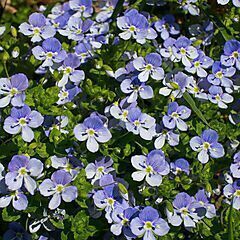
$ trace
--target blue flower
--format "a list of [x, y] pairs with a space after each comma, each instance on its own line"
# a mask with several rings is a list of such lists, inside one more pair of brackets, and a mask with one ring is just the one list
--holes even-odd
[[134, 234], [139, 237], [139, 238], [143, 236], [143, 240], [154, 240], [157, 238], [154, 236], [162, 236], [166, 235], [169, 231], [170, 229], [166, 221], [161, 218], [157, 210], [149, 206], [147, 207], [146, 207], [140, 212], [138, 217], [132, 219], [131, 224], [130, 222], [130, 227], [133, 233]]
[[235, 180], [232, 184], [228, 184], [224, 187], [223, 192], [224, 196], [231, 199], [232, 200], [232, 204], [233, 208], [234, 208], [238, 210], [240, 209], [240, 179]]
[[146, 178], [146, 182], [151, 186], [159, 186], [162, 182], [162, 176], [166, 175], [170, 172], [170, 168], [169, 165], [165, 159], [165, 157], [164, 153], [160, 150], [153, 150], [146, 156], [142, 155], [138, 155], [134, 156], [131, 158], [131, 162], [133, 166], [137, 171], [131, 174], [134, 181], [141, 181], [145, 178]]
[[103, 143], [108, 142], [111, 138], [112, 136], [110, 132], [104, 124], [100, 117], [96, 116], [91, 116], [87, 118], [86, 118], [82, 124], [78, 124], [74, 129], [74, 134], [76, 138], [80, 141], [87, 141], [86, 145], [88, 150], [92, 152], [97, 152], [99, 148], [99, 146], [98, 142]]
[[5, 119], [3, 129], [7, 132], [14, 135], [19, 133], [20, 132], [22, 133], [22, 137], [24, 141], [28, 142], [32, 141], [34, 137], [34, 133], [31, 128], [38, 128], [43, 123], [44, 119], [42, 115], [39, 112], [35, 111], [31, 111], [30, 107], [26, 105], [23, 106], [23, 107], [16, 108], [18, 107], [12, 107], [10, 116]]
[[201, 135], [201, 137], [196, 136], [191, 139], [190, 141], [190, 145], [193, 150], [199, 152], [198, 156], [198, 160], [202, 163], [207, 163], [209, 160], [209, 156], [213, 158], [220, 158], [224, 156], [225, 152], [223, 146], [219, 143], [218, 142], [218, 135], [216, 131], [209, 129], [210, 130], [205, 130]]
[[177, 159], [175, 162], [171, 162], [170, 164], [171, 168], [171, 170], [176, 176], [179, 172], [182, 173], [180, 172], [185, 172], [188, 176], [190, 171], [189, 172], [189, 168], [190, 166], [187, 160], [183, 158], [181, 158]]
[[234, 160], [230, 167], [230, 169], [231, 173], [234, 178], [240, 178], [240, 151], [238, 152], [234, 155]]
[[186, 131], [188, 127], [186, 123], [182, 120], [184, 120], [190, 117], [191, 113], [191, 110], [185, 106], [179, 106], [177, 102], [171, 102], [168, 107], [167, 115], [164, 115], [163, 118], [163, 122], [164, 126], [170, 129], [174, 129], [176, 126], [179, 130], [183, 131]]

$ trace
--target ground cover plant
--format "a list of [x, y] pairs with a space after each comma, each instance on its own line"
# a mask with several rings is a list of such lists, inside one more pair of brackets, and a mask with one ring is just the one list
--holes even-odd
[[229, 240], [240, 239], [240, 152], [239, 148], [240, 130], [240, 8], [240, 1], [168, 0], [109, 0], [103, 1], [71, 0], [67, 1], [47, 1], [29, 6], [23, 1], [2, 2], [1, 15], [0, 33], [0, 212], [1, 218], [0, 239], [78, 240], [93, 239], [142, 239], [146, 240], [163, 239], [204, 239]]

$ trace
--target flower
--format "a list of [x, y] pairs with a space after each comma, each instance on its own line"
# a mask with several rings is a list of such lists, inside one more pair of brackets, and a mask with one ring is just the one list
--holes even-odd
[[58, 105], [62, 105], [66, 103], [70, 102], [81, 92], [82, 92], [81, 88], [79, 88], [79, 87], [69, 83], [70, 84], [67, 84], [61, 88], [60, 87], [60, 91], [58, 95], [59, 98], [57, 102]]
[[142, 136], [140, 137], [146, 140], [151, 140], [155, 134], [155, 119], [149, 115], [141, 112], [140, 108], [136, 107], [132, 107], [128, 112], [128, 114], [127, 118], [128, 122], [126, 122], [126, 128], [129, 132], [133, 132], [136, 135], [140, 134], [138, 135]]
[[135, 168], [139, 171], [132, 173], [132, 177], [134, 181], [141, 181], [145, 178], [146, 178], [146, 182], [151, 186], [160, 186], [160, 185], [162, 181], [162, 176], [166, 175], [170, 172], [170, 168], [168, 163], [166, 162], [164, 153], [160, 150], [153, 150], [146, 156], [142, 155], [138, 155], [134, 156], [131, 158], [131, 162], [134, 168]]
[[78, 159], [71, 155], [69, 155], [66, 157], [64, 157], [60, 158], [54, 155], [54, 156], [51, 157], [51, 166], [56, 169], [61, 169], [65, 170], [65, 171], [70, 173], [73, 179], [76, 177], [80, 170], [83, 166], [82, 162]]
[[74, 129], [74, 134], [76, 138], [80, 141], [87, 141], [86, 145], [88, 150], [92, 152], [97, 152], [99, 148], [99, 146], [98, 142], [103, 143], [108, 142], [111, 138], [112, 136], [110, 132], [104, 124], [100, 117], [96, 116], [91, 116], [87, 118], [86, 118], [82, 124], [78, 124]]
[[119, 236], [122, 231], [126, 238], [134, 238], [136, 237], [132, 232], [130, 228], [130, 223], [132, 219], [138, 215], [138, 211], [136, 208], [130, 207], [124, 208], [126, 207], [119, 206], [114, 209], [112, 214], [113, 224], [112, 224], [110, 229], [113, 234], [117, 236]]
[[169, 227], [166, 221], [159, 217], [159, 214], [157, 210], [149, 206], [147, 206], [140, 212], [138, 217], [132, 219], [131, 224], [130, 222], [130, 227], [133, 233], [134, 234], [139, 237], [143, 236], [143, 240], [154, 240], [156, 239], [154, 235], [158, 236], [162, 236], [166, 235], [169, 231]]
[[8, 240], [13, 239], [20, 240], [31, 240], [32, 238], [30, 234], [26, 232], [24, 228], [19, 223], [15, 222], [11, 222], [10, 224], [9, 222], [9, 230], [6, 231], [3, 236], [3, 240]]
[[0, 100], [0, 108], [6, 107], [11, 102], [12, 105], [16, 107], [20, 107], [24, 105], [25, 95], [24, 91], [28, 88], [28, 80], [25, 74], [20, 73], [18, 74], [12, 75], [10, 79], [6, 78], [0, 78], [0, 96], [2, 97]]
[[103, 157], [96, 160], [95, 159], [95, 163], [91, 163], [87, 165], [85, 169], [86, 173], [86, 177], [89, 179], [92, 179], [91, 184], [94, 184], [94, 182], [100, 179], [103, 175], [108, 174], [113, 171], [116, 170], [112, 167], [113, 161], [111, 158], [107, 157]]
[[160, 80], [164, 78], [164, 70], [160, 67], [162, 63], [162, 59], [160, 55], [157, 53], [149, 53], [145, 58], [141, 57], [138, 57], [133, 60], [133, 64], [134, 68], [140, 72], [138, 75], [139, 80], [142, 82], [146, 82], [149, 78], [149, 76], [156, 80]]
[[173, 172], [176, 176], [179, 172], [182, 173], [180, 172], [185, 172], [188, 176], [189, 174], [189, 166], [190, 166], [187, 160], [183, 158], [181, 158], [177, 159], [174, 163], [172, 161], [170, 164], [172, 173]]
[[170, 35], [174, 35], [174, 36], [179, 34], [180, 32], [179, 24], [175, 23], [175, 19], [173, 15], [169, 14], [168, 14], [164, 16], [163, 17], [163, 18], [157, 21], [154, 25], [157, 32], [160, 32], [160, 35], [163, 40], [169, 39]]
[[177, 59], [181, 60], [184, 66], [187, 67], [191, 67], [191, 63], [190, 60], [197, 58], [199, 54], [196, 48], [190, 45], [193, 43], [187, 38], [183, 36], [182, 36], [178, 38], [174, 44], [173, 51], [174, 55]]
[[26, 105], [23, 106], [23, 107], [16, 108], [18, 107], [12, 107], [10, 116], [5, 119], [3, 129], [10, 134], [17, 134], [22, 131], [22, 136], [23, 140], [27, 142], [31, 142], [32, 141], [34, 137], [34, 133], [31, 128], [38, 128], [43, 123], [44, 119], [42, 115], [38, 112], [34, 110], [35, 111], [31, 111], [30, 107]]
[[228, 184], [224, 187], [223, 192], [224, 196], [228, 198], [231, 198], [232, 200], [232, 204], [233, 208], [237, 209], [238, 211], [240, 208], [240, 179], [235, 180], [232, 184]]
[[209, 198], [208, 198], [204, 189], [201, 189], [203, 190], [199, 190], [196, 194], [195, 197], [197, 202], [199, 202], [206, 210], [206, 217], [208, 218], [212, 218], [216, 216], [216, 209], [214, 205], [215, 204], [210, 204], [209, 202]]
[[193, 150], [199, 152], [198, 155], [198, 160], [202, 163], [207, 163], [209, 160], [209, 156], [213, 158], [219, 158], [223, 157], [225, 153], [224, 150], [223, 146], [219, 143], [218, 142], [218, 135], [216, 131], [209, 129], [202, 132], [201, 137], [196, 136], [191, 139], [190, 141], [190, 145]]
[[181, 4], [183, 9], [187, 11], [192, 15], [194, 16], [199, 15], [200, 11], [198, 7], [194, 4], [192, 4], [197, 2], [197, 0], [186, 0], [188, 1], [179, 0], [177, 1]]
[[234, 162], [231, 164], [230, 169], [231, 173], [234, 178], [240, 178], [240, 151], [238, 152], [234, 155]]
[[44, 15], [40, 13], [32, 13], [29, 17], [29, 23], [23, 22], [19, 27], [19, 31], [25, 35], [30, 36], [32, 42], [39, 42], [43, 39], [46, 39], [54, 36], [56, 32], [56, 31], [52, 26], [48, 25], [46, 19]]
[[26, 195], [20, 191], [17, 190], [12, 192], [7, 193], [7, 195], [0, 197], [0, 208], [6, 208], [11, 202], [12, 200], [12, 204], [15, 209], [20, 211], [23, 210], [27, 209], [28, 203], [28, 201]]
[[153, 89], [149, 86], [144, 83], [140, 82], [138, 78], [134, 78], [132, 79], [126, 79], [123, 81], [122, 82], [120, 86], [123, 93], [130, 94], [130, 95], [127, 100], [128, 103], [132, 103], [136, 101], [137, 101], [138, 95], [139, 94], [142, 99], [149, 99], [153, 98]]
[[48, 207], [52, 210], [57, 208], [61, 203], [61, 199], [66, 202], [70, 202], [76, 199], [78, 195], [78, 191], [76, 186], [70, 186], [70, 184], [72, 180], [72, 176], [67, 172], [63, 170], [58, 170], [52, 174], [51, 179], [45, 179], [39, 186], [39, 190], [42, 195], [48, 197], [48, 196], [52, 196], [52, 197], [48, 205]]
[[33, 195], [34, 191], [37, 187], [37, 185], [35, 181], [32, 177], [39, 177], [43, 170], [43, 163], [39, 160], [35, 158], [30, 159], [27, 157], [23, 155], [17, 155], [13, 156], [9, 164], [8, 163], [8, 168], [9, 172], [6, 174], [5, 178], [5, 182], [9, 189], [12, 190], [16, 190], [20, 189], [23, 185], [27, 190], [27, 191]]
[[32, 49], [32, 52], [35, 58], [39, 60], [44, 61], [41, 66], [44, 67], [49, 67], [53, 66], [54, 63], [61, 63], [67, 56], [66, 51], [64, 50], [62, 50], [62, 48], [61, 44], [58, 39], [54, 38], [49, 38], [45, 40], [44, 40], [42, 44], [42, 46], [37, 46]]
[[185, 192], [182, 192], [177, 194], [173, 202], [173, 206], [174, 208], [173, 212], [170, 212], [167, 208], [166, 211], [169, 224], [170, 223], [174, 226], [180, 226], [183, 221], [185, 227], [189, 228], [196, 227], [196, 222], [202, 218], [196, 213], [197, 208], [200, 208], [200, 204], [196, 204], [196, 200]]
[[124, 16], [120, 17], [117, 18], [117, 25], [119, 29], [123, 31], [123, 32], [119, 34], [120, 38], [127, 40], [131, 38], [132, 37], [138, 41], [140, 41], [146, 37], [148, 28], [149, 26], [148, 19], [147, 21], [146, 17], [141, 14], [140, 15], [136, 9], [133, 9], [126, 12], [125, 12]]
[[191, 110], [188, 108], [184, 106], [179, 106], [177, 102], [171, 102], [168, 107], [167, 115], [164, 115], [163, 118], [163, 122], [164, 126], [170, 129], [174, 129], [176, 127], [180, 130], [182, 131], [186, 131], [188, 127], [187, 124], [182, 120], [184, 120], [190, 117], [191, 113]]
[[229, 107], [225, 104], [233, 102], [234, 98], [229, 94], [227, 93], [223, 93], [223, 89], [219, 86], [211, 86], [209, 89], [208, 99], [213, 103], [218, 105], [219, 108], [227, 109], [225, 108]]
[[216, 85], [220, 85], [224, 87], [231, 88], [233, 84], [232, 80], [229, 78], [231, 77], [235, 74], [236, 70], [235, 68], [230, 66], [231, 67], [226, 67], [222, 65], [220, 61], [215, 61], [212, 67], [212, 74], [210, 74], [207, 78], [207, 79], [211, 84]]
[[68, 79], [76, 85], [80, 85], [78, 84], [85, 78], [85, 74], [84, 71], [80, 70], [76, 70], [80, 65], [80, 61], [76, 54], [70, 54], [72, 53], [68, 54], [66, 58], [64, 59], [63, 64], [60, 68], [59, 66], [59, 70], [63, 72], [63, 76], [61, 80], [58, 82], [58, 86], [61, 87], [65, 86], [68, 82]]
[[61, 35], [69, 37], [68, 38], [68, 39], [77, 41], [81, 41], [83, 40], [85, 36], [84, 34], [89, 31], [90, 27], [92, 26], [94, 22], [92, 20], [88, 19], [87, 18], [84, 22], [81, 18], [73, 16], [68, 20], [67, 28], [65, 29], [60, 29], [59, 32]]
[[232, 66], [236, 66], [237, 69], [240, 70], [240, 42], [236, 40], [233, 39], [226, 42], [224, 46], [224, 53], [225, 54], [221, 55], [221, 62], [224, 66], [228, 67]]
[[90, 17], [92, 15], [93, 11], [92, 4], [92, 0], [70, 0], [69, 3], [69, 7], [73, 10], [77, 12], [73, 14], [75, 15], [74, 16], [79, 18], [79, 17], [83, 16], [85, 18]]
[[[229, 0], [217, 0], [217, 3], [223, 5], [225, 5], [229, 3]], [[240, 7], [240, 4], [238, 0], [232, 0], [233, 5], [236, 7]]]
[[199, 53], [198, 57], [192, 60], [191, 62], [191, 66], [187, 66], [186, 65], [185, 70], [193, 74], [197, 73], [197, 76], [202, 77], [207, 77], [208, 74], [207, 73], [205, 69], [207, 69], [211, 66], [212, 66], [214, 62], [210, 57], [206, 56], [204, 52], [199, 50], [198, 53]]

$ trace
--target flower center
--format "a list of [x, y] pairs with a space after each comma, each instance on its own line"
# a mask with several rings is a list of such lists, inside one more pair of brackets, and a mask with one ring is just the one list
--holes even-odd
[[20, 118], [19, 120], [19, 124], [22, 126], [26, 125], [27, 122], [25, 118]]
[[240, 197], [240, 190], [236, 190], [234, 195]]
[[238, 58], [239, 54], [237, 51], [234, 51], [232, 54], [232, 55], [234, 58]]
[[56, 186], [56, 190], [59, 194], [60, 193], [63, 191], [64, 187], [62, 184], [60, 184]]
[[80, 10], [83, 11], [85, 11], [86, 8], [83, 4], [81, 7], [80, 5]]
[[20, 168], [18, 171], [19, 175], [26, 175], [27, 173], [27, 169], [24, 167]]
[[88, 129], [87, 132], [89, 136], [94, 136], [95, 132], [95, 130], [93, 129]]
[[122, 225], [127, 225], [129, 221], [127, 218], [125, 218], [121, 221]]
[[46, 55], [47, 58], [52, 58], [53, 57], [53, 53], [52, 52], [48, 52]]
[[98, 167], [97, 171], [101, 173], [105, 172], [104, 171], [104, 167], [102, 166], [100, 167]]
[[122, 115], [124, 119], [126, 119], [128, 115], [128, 111], [126, 110], [124, 110]]
[[152, 70], [152, 65], [151, 64], [147, 64], [145, 68], [147, 68], [145, 69], [149, 71]]
[[70, 172], [72, 168], [71, 164], [68, 163], [65, 167], [65, 170], [68, 172]]
[[81, 34], [82, 33], [82, 29], [77, 29], [76, 32], [76, 34]]
[[135, 120], [134, 123], [134, 125], [138, 127], [139, 125], [140, 127], [140, 121], [139, 120]]
[[183, 215], [187, 215], [188, 213], [188, 209], [187, 208], [183, 208], [182, 207], [181, 212]]
[[174, 112], [170, 115], [174, 118], [178, 118], [179, 116], [177, 112]]
[[221, 97], [218, 95], [216, 95], [215, 98], [218, 102], [219, 101], [221, 100]]
[[107, 201], [108, 205], [113, 206], [115, 202], [116, 201], [112, 198], [108, 198]]
[[72, 68], [71, 67], [67, 67], [64, 72], [66, 73], [64, 74], [70, 74], [72, 72]]
[[67, 98], [69, 94], [67, 91], [64, 91], [62, 94], [63, 99], [64, 98]]
[[194, 64], [194, 65], [196, 68], [200, 67], [200, 62], [198, 61], [197, 60]]
[[194, 92], [197, 93], [199, 92], [199, 89], [196, 85], [193, 89]]
[[181, 48], [180, 51], [181, 54], [184, 55], [186, 54], [186, 50], [183, 48]]
[[145, 223], [144, 228], [147, 230], [151, 230], [153, 226], [152, 223], [153, 222], [148, 221], [146, 222]]
[[37, 27], [33, 29], [33, 33], [36, 35], [38, 35], [40, 32], [40, 28], [37, 28]]
[[210, 148], [210, 144], [208, 142], [204, 142], [203, 145], [203, 149], [208, 150]]
[[133, 32], [136, 30], [136, 27], [132, 25], [132, 26], [129, 27], [129, 29], [132, 33]]
[[153, 172], [153, 168], [151, 166], [147, 166], [145, 171], [149, 174], [149, 173]]
[[221, 78], [223, 77], [223, 73], [220, 71], [215, 74], [216, 78], [222, 79]]
[[10, 91], [10, 94], [13, 96], [18, 93], [18, 89], [14, 88], [13, 87]]

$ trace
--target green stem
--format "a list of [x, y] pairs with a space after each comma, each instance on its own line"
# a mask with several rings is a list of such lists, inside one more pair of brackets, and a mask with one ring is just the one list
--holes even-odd
[[229, 213], [228, 218], [228, 228], [229, 232], [228, 233], [228, 240], [234, 240], [233, 225], [232, 218], [233, 206], [233, 202], [232, 200]]
[[3, 61], [4, 68], [7, 78], [9, 78], [8, 69], [7, 71], [6, 61]]

